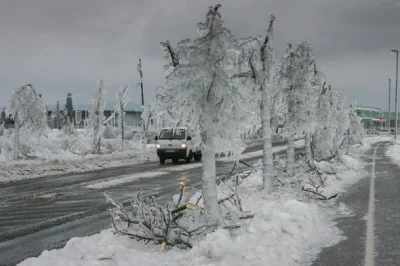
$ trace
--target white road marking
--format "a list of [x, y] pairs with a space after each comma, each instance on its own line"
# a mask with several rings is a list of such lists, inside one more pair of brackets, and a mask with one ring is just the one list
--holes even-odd
[[100, 189], [107, 188], [135, 181], [144, 178], [152, 178], [168, 174], [168, 172], [162, 171], [156, 171], [152, 172], [146, 172], [138, 173], [130, 175], [120, 176], [117, 178], [112, 179], [100, 182], [96, 182], [88, 185], [86, 187], [90, 189]]
[[374, 266], [374, 224], [375, 202], [375, 179], [376, 177], [375, 172], [375, 168], [376, 162], [375, 162], [377, 150], [380, 144], [378, 144], [375, 148], [373, 156], [373, 160], [371, 168], [370, 189], [367, 224], [367, 233], [365, 251], [365, 266]]

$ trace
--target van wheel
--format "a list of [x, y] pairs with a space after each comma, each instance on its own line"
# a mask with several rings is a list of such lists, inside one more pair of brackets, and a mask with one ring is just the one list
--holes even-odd
[[163, 164], [161, 165], [165, 164], [165, 158], [161, 157], [158, 159], [160, 160], [160, 164]]
[[194, 155], [194, 159], [196, 162], [200, 162], [202, 157], [202, 156], [201, 152], [199, 152]]
[[190, 151], [188, 157], [185, 158], [186, 162], [186, 163], [190, 163], [191, 159], [192, 161], [193, 156], [192, 151]]

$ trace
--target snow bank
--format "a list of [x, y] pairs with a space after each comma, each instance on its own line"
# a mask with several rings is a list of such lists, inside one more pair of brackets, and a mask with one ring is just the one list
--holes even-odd
[[[138, 163], [157, 160], [157, 156], [155, 150], [155, 145], [150, 144], [144, 148], [140, 141], [132, 136], [131, 140], [126, 140], [124, 145], [125, 149], [121, 152], [121, 140], [117, 139], [102, 139], [102, 155], [90, 154], [91, 146], [91, 140], [86, 129], [76, 129], [72, 135], [68, 135], [61, 131], [56, 129], [48, 130], [46, 136], [37, 137], [29, 136], [21, 137], [20, 147], [21, 153], [27, 158], [16, 161], [11, 160], [13, 143], [12, 141], [13, 135], [10, 131], [2, 136], [0, 136], [0, 182], [5, 182], [51, 175], [74, 173], [78, 173], [93, 170], [115, 167], [126, 166]], [[128, 136], [130, 131], [127, 129]]]
[[[37, 265], [43, 266], [50, 265], [119, 265], [154, 266], [164, 265], [185, 266], [189, 264], [193, 266], [204, 265], [226, 266], [231, 265], [299, 265], [310, 264], [322, 248], [334, 245], [344, 238], [336, 227], [331, 215], [323, 208], [318, 207], [323, 203], [314, 201], [305, 196], [298, 188], [287, 186], [279, 188], [271, 195], [265, 198], [259, 188], [262, 184], [261, 170], [249, 176], [241, 188], [242, 205], [244, 210], [256, 214], [254, 218], [243, 221], [241, 228], [231, 232], [220, 229], [210, 234], [195, 244], [191, 251], [172, 248], [164, 253], [158, 251], [159, 247], [151, 244], [147, 245], [124, 236], [114, 235], [111, 230], [105, 230], [98, 234], [88, 237], [71, 239], [64, 248], [59, 250], [45, 251], [37, 258], [30, 258], [22, 262], [20, 266]], [[348, 158], [350, 165], [356, 165], [355, 161]], [[338, 212], [343, 211], [344, 206], [339, 204]], [[337, 182], [347, 183], [344, 179], [339, 178]]]
[[[40, 159], [12, 161], [5, 159], [2, 160], [2, 155], [0, 152], [0, 183], [25, 179], [42, 177], [51, 175], [80, 173], [95, 170], [117, 167], [129, 166], [135, 164], [146, 162], [154, 162], [158, 160], [155, 144], [148, 144], [145, 149], [128, 149], [124, 151], [116, 151], [110, 154], [96, 155], [91, 154], [85, 155], [79, 155], [55, 149], [52, 156], [48, 157], [44, 156]], [[193, 163], [185, 165], [180, 165], [175, 167], [174, 171], [181, 170], [187, 170], [201, 167], [201, 163]], [[249, 159], [262, 156], [262, 150], [248, 153], [240, 155], [240, 160]], [[224, 162], [231, 161], [235, 158], [229, 157], [221, 157], [216, 160]], [[278, 152], [286, 149], [286, 146], [273, 147], [273, 152]], [[304, 140], [296, 141], [296, 147], [304, 146]], [[138, 179], [139, 177], [132, 177], [124, 179], [125, 181]], [[109, 183], [104, 185], [108, 187], [115, 183]], [[155, 176], [150, 174], [148, 177], [156, 177]], [[56, 154], [57, 151], [62, 154]]]
[[[322, 193], [326, 196], [331, 196], [338, 193], [343, 193], [347, 188], [366, 176], [368, 176], [368, 172], [364, 168], [365, 164], [360, 160], [356, 153], [355, 157], [348, 155], [342, 155], [341, 157], [342, 163], [334, 162], [330, 164], [324, 163], [326, 162], [317, 163], [317, 165], [321, 171], [328, 174], [325, 183], [326, 183], [325, 187], [322, 189]], [[334, 174], [329, 174], [330, 173], [336, 173]]]
[[[333, 220], [337, 215], [348, 215], [351, 211], [342, 203], [334, 201], [325, 202], [312, 200], [295, 184], [277, 187], [273, 194], [266, 197], [260, 189], [262, 185], [262, 173], [258, 162], [254, 167], [258, 170], [245, 179], [243, 184], [239, 186], [239, 194], [242, 202], [243, 210], [255, 214], [253, 219], [243, 220], [239, 229], [232, 231], [219, 229], [195, 243], [191, 250], [182, 250], [170, 247], [165, 253], [159, 253], [159, 246], [135, 241], [126, 236], [120, 236], [113, 234], [111, 230], [105, 230], [98, 234], [88, 237], [71, 239], [64, 248], [59, 250], [45, 251], [37, 258], [30, 258], [18, 264], [23, 266], [70, 265], [119, 265], [154, 266], [164, 265], [185, 266], [189, 264], [193, 266], [208, 265], [223, 266], [238, 265], [310, 265], [322, 248], [334, 245], [345, 239]], [[318, 164], [319, 169], [326, 173], [332, 173], [326, 181], [324, 192], [329, 195], [344, 191], [346, 187], [365, 176], [364, 165], [357, 155], [341, 155], [342, 163], [334, 162], [322, 162]], [[196, 193], [191, 199], [197, 199]]]
[[67, 174], [79, 173], [94, 170], [132, 165], [134, 164], [152, 161], [156, 161], [157, 159], [155, 148], [149, 148], [145, 150], [129, 150], [122, 152], [116, 152], [112, 154], [99, 155], [71, 156], [56, 156], [52, 159], [46, 160], [25, 160], [0, 162], [0, 182], [6, 182], [32, 178], [36, 178], [50, 175]]
[[[80, 154], [82, 155], [91, 153], [93, 149], [92, 144], [92, 132], [88, 129], [74, 129], [73, 133], [67, 135], [63, 130], [53, 129], [48, 129], [44, 135], [38, 136], [31, 135], [28, 131], [21, 135], [20, 140], [20, 155], [24, 159], [32, 159], [49, 160], [55, 157], [70, 158]], [[117, 151], [121, 151], [121, 141], [118, 137], [118, 129], [109, 127], [107, 129], [101, 140], [101, 153], [105, 154], [109, 154]], [[7, 160], [11, 160], [12, 158], [14, 134], [12, 129], [9, 129], [4, 132], [3, 136], [0, 136], [0, 152]], [[134, 132], [134, 128], [128, 129], [126, 131], [126, 139], [124, 143], [125, 150], [138, 150], [143, 148], [140, 139], [141, 135]]]
[[310, 178], [318, 186], [322, 177], [324, 185], [318, 188], [318, 192], [327, 197], [342, 193], [349, 187], [368, 175], [368, 173], [365, 169], [365, 163], [362, 161], [361, 156], [371, 144], [380, 140], [369, 140], [365, 143], [367, 144], [350, 146], [347, 151], [340, 151], [339, 154], [340, 159], [333, 159], [330, 161], [322, 161], [320, 162], [314, 161], [314, 165], [322, 175], [315, 174], [314, 176], [305, 171], [310, 168], [308, 166], [304, 167], [304, 163], [300, 162], [300, 165], [297, 165], [299, 172], [295, 177], [295, 178], [300, 185], [306, 189], [310, 188], [315, 191], [315, 189], [310, 183]]
[[394, 145], [390, 145], [387, 150], [385, 155], [391, 158], [392, 161], [399, 166], [400, 166], [400, 142], [398, 139], [397, 141], [392, 139], [393, 142], [391, 143]]

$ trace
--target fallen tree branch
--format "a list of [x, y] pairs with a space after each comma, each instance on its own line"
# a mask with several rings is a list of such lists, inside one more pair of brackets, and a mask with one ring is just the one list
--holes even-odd
[[312, 190], [310, 188], [304, 189], [306, 188], [302, 187], [302, 190], [306, 192], [308, 192], [320, 197], [321, 198], [317, 198], [315, 199], [322, 200], [329, 200], [335, 198], [340, 194], [338, 193], [333, 195], [329, 197], [327, 197], [320, 193]]
[[73, 153], [73, 154], [81, 156], [85, 156], [87, 153], [82, 154], [80, 153], [75, 152], [71, 150], [68, 151], [72, 153]]
[[[130, 200], [130, 204], [126, 206], [117, 203], [105, 192], [106, 199], [114, 206], [108, 210], [112, 217], [112, 226], [115, 233], [128, 236], [139, 241], [143, 241], [146, 243], [152, 242], [160, 246], [160, 251], [163, 252], [167, 246], [174, 246], [180, 248], [192, 248], [192, 242], [199, 236], [211, 232], [214, 227], [209, 227], [201, 222], [205, 219], [198, 219], [205, 213], [198, 205], [203, 197], [203, 193], [199, 190], [193, 189], [196, 193], [200, 193], [196, 200], [196, 204], [182, 202], [185, 185], [180, 184], [176, 202], [167, 204], [165, 207], [158, 206], [154, 197], [141, 198], [142, 190]], [[228, 177], [218, 180], [219, 189], [223, 189], [227, 196], [218, 200], [221, 211], [226, 217], [230, 224], [223, 228], [231, 230], [241, 227], [239, 221], [254, 218], [254, 214], [244, 213], [238, 187], [242, 183], [239, 181], [248, 177], [254, 171], [246, 171], [239, 167], [236, 162]], [[234, 175], [232, 174], [237, 167], [242, 172]], [[201, 221], [198, 225], [195, 220]], [[236, 219], [237, 224], [232, 219]]]
[[250, 214], [245, 216], [241, 216], [238, 218], [242, 220], [246, 219], [250, 219], [254, 218], [254, 215], [252, 214]]

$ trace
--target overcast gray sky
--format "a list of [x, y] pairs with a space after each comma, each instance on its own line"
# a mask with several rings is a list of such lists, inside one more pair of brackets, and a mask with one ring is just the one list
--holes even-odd
[[[357, 100], [359, 104], [387, 108], [388, 78], [395, 79], [395, 56], [389, 49], [400, 49], [400, 0], [220, 0], [216, 1], [180, 0], [0, 0], [0, 106], [6, 105], [11, 89], [31, 82], [48, 103], [57, 99], [64, 105], [66, 93], [76, 94], [94, 89], [101, 78], [109, 85], [108, 100], [113, 103], [117, 86], [128, 84], [133, 88], [138, 81], [136, 66], [139, 58], [143, 61], [145, 96], [146, 103], [155, 101], [155, 86], [164, 84], [163, 65], [163, 54], [159, 42], [169, 39], [174, 45], [182, 38], [196, 38], [196, 23], [202, 22], [209, 5], [222, 4], [221, 13], [227, 27], [238, 37], [264, 35], [271, 12], [276, 16], [275, 37], [276, 57], [280, 58], [287, 43], [309, 42], [315, 49], [317, 61], [335, 90], [344, 90], [349, 102]], [[73, 97], [74, 104], [91, 104], [91, 92]], [[133, 102], [140, 102], [139, 93], [134, 92]]]

